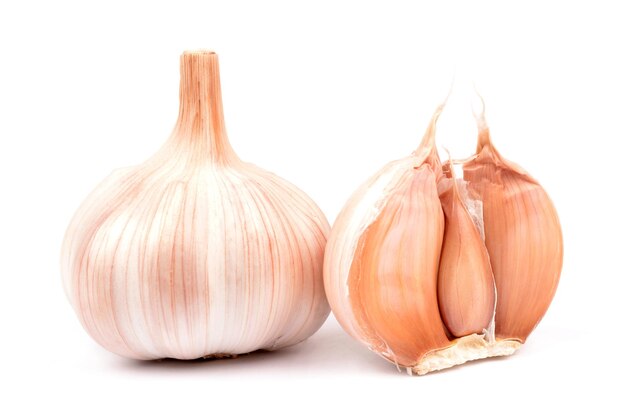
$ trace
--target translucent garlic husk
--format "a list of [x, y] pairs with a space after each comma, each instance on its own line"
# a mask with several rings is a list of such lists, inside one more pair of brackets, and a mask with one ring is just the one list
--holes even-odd
[[326, 249], [324, 267], [324, 282], [331, 309], [344, 329], [379, 355], [411, 373], [423, 374], [482, 358], [512, 354], [519, 348], [545, 313], [555, 292], [562, 264], [562, 239], [560, 225], [552, 202], [538, 183], [519, 167], [501, 157], [491, 143], [483, 114], [478, 115], [479, 141], [476, 155], [465, 162], [463, 179], [455, 178], [450, 162], [442, 166], [435, 145], [435, 126], [443, 105], [436, 111], [419, 148], [410, 156], [389, 163], [360, 187], [344, 206], [333, 226]]
[[239, 159], [229, 144], [224, 125], [217, 54], [207, 51], [185, 52], [181, 57], [180, 108], [178, 121], [170, 138], [159, 152], [139, 166], [117, 170], [96, 188], [82, 204], [69, 225], [62, 248], [62, 272], [66, 294], [85, 329], [103, 347], [122, 356], [139, 359], [219, 357], [246, 353], [260, 349], [272, 350], [298, 343], [313, 334], [325, 320], [329, 312], [322, 281], [323, 252], [329, 228], [327, 220], [313, 201], [293, 185], [271, 173]]

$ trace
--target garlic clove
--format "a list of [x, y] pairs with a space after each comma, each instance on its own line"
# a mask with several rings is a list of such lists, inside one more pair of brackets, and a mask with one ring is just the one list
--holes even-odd
[[353, 310], [361, 326], [365, 327], [368, 343], [372, 348], [397, 364], [408, 366], [416, 364], [428, 351], [449, 345], [437, 307], [437, 270], [443, 233], [443, 215], [438, 199], [434, 173], [428, 165], [424, 165], [408, 173], [396, 192], [389, 196], [382, 211], [364, 233], [359, 242], [350, 273], [349, 290]]
[[481, 333], [486, 330], [493, 317], [496, 295], [494, 281], [488, 254], [480, 233], [461, 196], [459, 186], [465, 186], [464, 182], [455, 180], [452, 163], [448, 163], [443, 167], [450, 177], [441, 179], [438, 186], [439, 195], [445, 216], [445, 229], [438, 274], [438, 297], [439, 309], [446, 326], [453, 336], [460, 337], [475, 333]]
[[563, 245], [561, 229], [556, 209], [545, 191], [538, 182], [519, 166], [503, 158], [492, 143], [483, 112], [477, 116], [479, 134], [476, 157], [464, 165], [464, 178], [483, 201], [485, 241], [493, 271], [498, 297], [495, 316], [495, 333], [497, 338], [518, 340], [524, 342], [546, 312], [555, 293], [559, 280], [563, 257]]
[[337, 319], [348, 332], [385, 358], [400, 366], [415, 366], [430, 350], [450, 346], [437, 306], [437, 270], [443, 234], [443, 214], [438, 196], [436, 180], [441, 168], [434, 144], [435, 125], [443, 105], [435, 113], [419, 148], [409, 157], [388, 164], [353, 195], [337, 218], [326, 249], [325, 262], [325, 282], [326, 292]]
[[375, 221], [384, 205], [389, 193], [394, 191], [400, 182], [406, 181], [406, 171], [412, 169], [415, 163], [414, 157], [408, 157], [389, 163], [357, 189], [340, 212], [333, 225], [326, 247], [324, 257], [324, 284], [326, 295], [334, 315], [344, 330], [357, 339], [364, 337], [364, 331], [357, 321], [349, 299], [348, 281], [354, 257], [357, 251], [357, 246], [364, 231]]
[[315, 332], [327, 317], [329, 310], [323, 288], [322, 274], [323, 254], [329, 226], [322, 212], [306, 195], [291, 184], [269, 172], [239, 160], [229, 143], [224, 126], [217, 54], [210, 52], [184, 52], [181, 59], [180, 106], [178, 121], [170, 138], [155, 155], [139, 166], [117, 171], [96, 188], [79, 209], [68, 227], [62, 253], [62, 271], [66, 293], [82, 324], [89, 334], [106, 349], [123, 356], [140, 359], [178, 358], [187, 359], [241, 354], [260, 349], [276, 349], [300, 342]]

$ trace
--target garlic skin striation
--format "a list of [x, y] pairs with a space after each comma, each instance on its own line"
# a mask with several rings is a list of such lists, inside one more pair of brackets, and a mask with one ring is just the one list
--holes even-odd
[[545, 313], [553, 297], [559, 280], [563, 253], [561, 229], [554, 206], [541, 186], [519, 167], [501, 157], [491, 142], [483, 113], [477, 116], [479, 135], [477, 154], [464, 163], [464, 179], [455, 178], [451, 161], [442, 165], [435, 146], [435, 127], [444, 104], [434, 114], [419, 148], [409, 156], [389, 163], [367, 181], [352, 195], [335, 221], [326, 248], [324, 266], [324, 283], [331, 309], [344, 329], [375, 352], [410, 373], [423, 374], [482, 358], [512, 354], [520, 347]]
[[239, 159], [230, 145], [225, 130], [217, 54], [207, 51], [194, 51], [181, 55], [180, 107], [178, 121], [168, 141], [155, 155], [139, 166], [117, 170], [97, 187], [81, 205], [68, 227], [62, 250], [62, 274], [66, 293], [84, 328], [102, 347], [122, 356], [139, 359], [219, 357], [247, 353], [258, 349], [273, 350], [298, 343], [313, 334], [323, 323], [329, 312], [322, 281], [323, 254], [329, 227], [327, 220], [313, 201], [293, 185], [271, 173]]

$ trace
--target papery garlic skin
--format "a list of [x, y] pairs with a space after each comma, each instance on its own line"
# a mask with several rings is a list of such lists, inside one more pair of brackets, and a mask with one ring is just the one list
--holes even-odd
[[62, 252], [62, 271], [66, 293], [86, 330], [103, 347], [120, 355], [138, 359], [178, 358], [186, 359], [247, 353], [259, 349], [273, 350], [300, 342], [318, 330], [329, 312], [322, 281], [323, 252], [330, 227], [322, 212], [306, 195], [291, 184], [271, 173], [238, 159], [228, 142], [224, 126], [217, 56], [211, 52], [186, 52], [181, 58], [181, 105], [178, 122], [169, 140], [159, 152], [140, 166], [116, 171], [94, 190], [77, 211], [67, 231]]

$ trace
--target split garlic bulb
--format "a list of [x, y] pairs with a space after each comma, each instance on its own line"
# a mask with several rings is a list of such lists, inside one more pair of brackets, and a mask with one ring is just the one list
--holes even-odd
[[170, 139], [154, 156], [139, 166], [116, 171], [96, 188], [77, 211], [67, 230], [62, 252], [62, 271], [66, 293], [85, 329], [102, 346], [119, 355], [139, 359], [218, 357], [246, 353], [260, 349], [272, 350], [298, 343], [313, 334], [328, 316], [329, 309], [324, 293], [322, 275], [323, 253], [330, 225], [316, 204], [290, 183], [258, 167], [241, 161], [230, 146], [224, 126], [217, 54], [210, 52], [184, 52], [181, 59], [180, 108], [178, 120]]
[[435, 147], [435, 126], [443, 105], [434, 114], [420, 147], [410, 156], [390, 163], [371, 178], [351, 197], [337, 218], [327, 244], [324, 265], [324, 282], [331, 309], [345, 330], [380, 355], [411, 373], [423, 374], [480, 358], [512, 354], [526, 339], [545, 313], [555, 293], [562, 265], [563, 250], [561, 229], [555, 208], [543, 188], [520, 167], [504, 159], [492, 145], [483, 113], [478, 116], [479, 136], [477, 154], [464, 164], [464, 179], [455, 179], [452, 162], [442, 165]]

